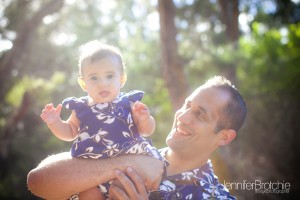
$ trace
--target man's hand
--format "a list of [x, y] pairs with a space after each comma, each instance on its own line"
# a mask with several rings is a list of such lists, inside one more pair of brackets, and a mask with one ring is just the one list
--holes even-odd
[[109, 199], [112, 200], [146, 200], [148, 199], [148, 195], [146, 189], [146, 188], [142, 179], [130, 166], [126, 170], [126, 174], [124, 173], [120, 170], [115, 170], [115, 176], [117, 177], [117, 181], [115, 179], [110, 187], [109, 194]]
[[[148, 191], [155, 190], [159, 187], [162, 178], [163, 172], [163, 168], [164, 164], [162, 161], [152, 157], [141, 155], [127, 155], [131, 163], [128, 163], [127, 166], [132, 166], [134, 169], [142, 178]], [[134, 166], [131, 164], [134, 163]]]
[[50, 125], [54, 123], [55, 122], [60, 119], [60, 115], [62, 107], [62, 105], [60, 104], [55, 108], [52, 103], [51, 104], [47, 104], [43, 110], [42, 109], [42, 114], [40, 116], [46, 124]]

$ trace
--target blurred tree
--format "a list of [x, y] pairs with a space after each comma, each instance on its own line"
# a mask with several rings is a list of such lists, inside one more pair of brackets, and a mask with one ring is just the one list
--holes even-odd
[[[222, 167], [230, 172], [229, 177], [221, 173], [221, 178], [235, 182], [246, 179], [253, 181], [257, 180], [268, 181], [287, 180], [295, 187], [288, 195], [268, 194], [261, 195], [251, 191], [232, 191], [241, 199], [268, 199], [294, 197], [299, 187], [299, 173], [295, 170], [297, 166], [294, 152], [299, 152], [299, 147], [294, 145], [294, 140], [289, 140], [294, 137], [298, 139], [299, 125], [293, 121], [299, 118], [296, 113], [299, 109], [299, 95], [293, 88], [300, 88], [299, 82], [294, 79], [299, 76], [299, 66], [298, 62], [300, 53], [296, 53], [300, 45], [298, 41], [299, 35], [297, 25], [286, 28], [287, 24], [295, 23], [296, 21], [288, 21], [283, 19], [287, 16], [279, 15], [274, 19], [274, 14], [281, 9], [297, 10], [299, 5], [290, 1], [285, 2], [290, 8], [277, 4], [277, 1], [239, 1], [239, 12], [243, 14], [240, 20], [248, 20], [249, 24], [253, 23], [249, 30], [254, 31], [244, 33], [236, 40], [237, 44], [226, 42], [226, 37], [222, 36], [226, 32], [218, 27], [218, 21], [223, 22], [221, 12], [217, 12], [217, 4], [200, 1], [194, 1], [187, 3], [177, 2], [179, 21], [178, 25], [179, 31], [178, 38], [180, 42], [179, 50], [185, 62], [185, 68], [192, 85], [212, 74], [219, 73], [234, 81], [245, 95], [249, 111], [248, 120], [245, 127], [241, 130], [238, 139], [230, 146], [226, 147], [219, 151], [222, 158]], [[236, 76], [236, 81], [232, 77], [228, 71], [232, 71]], [[246, 46], [242, 41], [248, 41]], [[257, 25], [256, 21], [263, 22]]]
[[[37, 145], [36, 141], [28, 140], [29, 134], [33, 132], [35, 127], [39, 127], [38, 115], [33, 112], [36, 104], [36, 99], [39, 95], [35, 89], [42, 89], [35, 86], [39, 82], [31, 79], [34, 72], [28, 54], [32, 49], [37, 40], [38, 32], [41, 29], [43, 17], [56, 12], [63, 7], [62, 1], [46, 1], [42, 2], [32, 1], [6, 1], [6, 6], [5, 13], [1, 13], [1, 40], [12, 41], [13, 45], [12, 49], [1, 52], [0, 63], [0, 80], [1, 86], [0, 94], [1, 98], [0, 105], [0, 162], [1, 162], [0, 169], [0, 199], [28, 199], [32, 197], [26, 190], [26, 174], [36, 161], [35, 160], [46, 156], [45, 152], [34, 152]], [[30, 74], [29, 83], [22, 82], [22, 79], [26, 73]]]
[[226, 32], [226, 38], [228, 38], [230, 42], [234, 43], [238, 40], [240, 35], [239, 32], [239, 28], [238, 19], [239, 15], [238, 4], [238, 0], [232, 0], [226, 1], [221, 0], [217, 1], [219, 2], [221, 9], [221, 19], [226, 28], [225, 34]]
[[169, 92], [170, 97], [173, 109], [176, 110], [180, 108], [183, 103], [186, 96], [187, 96], [188, 87], [187, 80], [183, 68], [183, 64], [179, 55], [177, 51], [178, 47], [176, 39], [176, 33], [177, 31], [175, 25], [175, 8], [172, 0], [158, 0], [158, 8], [160, 19], [161, 56], [162, 64], [162, 70], [164, 79]]
[[[22, 20], [25, 20], [24, 23], [17, 23], [20, 25], [16, 27], [12, 25], [7, 26], [15, 29], [16, 38], [13, 42], [13, 49], [4, 53], [0, 60], [0, 80], [1, 89], [0, 95], [1, 99], [5, 99], [7, 94], [13, 87], [19, 78], [24, 72], [24, 65], [29, 64], [29, 62], [26, 62], [26, 57], [24, 53], [30, 51], [33, 42], [38, 29], [41, 24], [42, 20], [45, 16], [53, 13], [58, 11], [63, 5], [63, 1], [50, 1], [45, 4], [42, 4], [40, 10], [38, 10], [34, 13], [30, 14], [33, 16], [27, 16]], [[17, 125], [23, 118], [24, 116], [34, 103], [32, 95], [30, 91], [23, 91], [23, 99], [18, 108], [8, 116], [5, 125], [1, 128], [1, 132], [0, 136], [1, 142], [0, 155], [6, 157], [9, 145], [15, 136], [14, 136]], [[12, 1], [10, 6], [17, 10], [23, 10], [21, 11], [29, 10], [30, 1], [24, 2], [17, 1]], [[22, 16], [16, 16], [11, 15], [12, 18], [11, 21], [17, 20], [14, 18], [16, 17], [20, 20]], [[4, 101], [0, 103], [2, 108], [7, 106]], [[8, 7], [8, 11], [13, 12], [13, 8], [11, 11]], [[2, 109], [1, 111], [1, 115], [4, 114]]]
[[[239, 41], [240, 34], [238, 21], [239, 13], [238, 7], [239, 5], [238, 0], [227, 0], [229, 1], [218, 0], [219, 4], [221, 8], [221, 20], [223, 23], [225, 27], [225, 31], [226, 39], [236, 48], [238, 48], [237, 44], [236, 46], [238, 39]], [[230, 67], [226, 67], [224, 71], [222, 72], [224, 75], [226, 77], [234, 83], [236, 83], [237, 82], [236, 77], [235, 70], [236, 72], [236, 65], [233, 63]]]
[[[29, 51], [31, 42], [34, 40], [37, 30], [41, 24], [42, 21], [45, 16], [49, 15], [58, 11], [62, 8], [63, 4], [63, 0], [53, 0], [48, 2], [41, 6], [41, 8], [30, 16], [26, 16], [25, 19], [20, 19], [25, 16], [19, 16], [18, 22], [23, 21], [23, 23], [19, 23], [19, 27], [15, 27], [15, 32], [16, 38], [13, 42], [13, 46], [12, 50], [7, 52], [1, 57], [0, 62], [0, 77], [1, 83], [0, 81], [1, 89], [0, 98], [3, 99], [5, 95], [10, 88], [13, 84], [13, 73], [19, 73], [18, 71], [22, 68], [22, 64], [24, 61], [24, 52]], [[29, 5], [30, 1], [12, 1], [10, 7], [17, 7], [14, 9], [19, 10], [26, 11], [30, 10]]]
[[[233, 149], [244, 152], [248, 151], [247, 155], [249, 160], [243, 163], [236, 176], [243, 174], [242, 177], [249, 179], [259, 178], [265, 181], [271, 180], [275, 182], [278, 180], [290, 182], [293, 187], [289, 194], [289, 197], [295, 197], [299, 188], [299, 163], [295, 152], [299, 152], [299, 145], [294, 141], [299, 141], [299, 135], [300, 127], [297, 122], [299, 113], [300, 103], [300, 96], [298, 91], [300, 87], [299, 77], [300, 73], [299, 63], [300, 59], [300, 44], [299, 25], [290, 25], [288, 28], [288, 35], [282, 35], [280, 30], [273, 28], [262, 33], [260, 30], [263, 24], [253, 23], [253, 36], [251, 40], [244, 39], [241, 43], [243, 55], [241, 55], [241, 61], [238, 72], [239, 76], [243, 81], [241, 88], [244, 92], [248, 101], [249, 113], [247, 127], [237, 145]], [[286, 198], [287, 196], [275, 194], [266, 194], [263, 198], [275, 198], [279, 197]], [[253, 198], [262, 198], [261, 194], [255, 194]], [[242, 154], [235, 159], [242, 159], [243, 153]], [[246, 147], [245, 150], [240, 149]], [[256, 146], [251, 148], [251, 145]]]

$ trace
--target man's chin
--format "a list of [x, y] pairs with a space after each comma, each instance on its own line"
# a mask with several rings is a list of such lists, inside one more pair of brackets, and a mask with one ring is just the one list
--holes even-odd
[[176, 129], [173, 129], [169, 134], [166, 140], [166, 143], [170, 148], [171, 146], [171, 150], [173, 148], [177, 148], [183, 144], [181, 143], [185, 143], [183, 142], [190, 136], [187, 136], [181, 133], [176, 131]]

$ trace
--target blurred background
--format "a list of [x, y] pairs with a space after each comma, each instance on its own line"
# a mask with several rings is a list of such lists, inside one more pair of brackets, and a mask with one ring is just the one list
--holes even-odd
[[[233, 81], [244, 97], [248, 106], [248, 114], [247, 119], [236, 140], [229, 145], [218, 150], [212, 157], [216, 173], [221, 182], [254, 182], [258, 180], [262, 182], [290, 182], [291, 188], [288, 194], [258, 194], [254, 190], [234, 189], [230, 191], [239, 199], [298, 199], [300, 190], [299, 141], [300, 127], [299, 109], [300, 99], [300, 0], [128, 0], [124, 1], [116, 0], [105, 1], [101, 0], [0, 0], [0, 194], [0, 199], [38, 199], [26, 189], [26, 174], [48, 155], [69, 150], [71, 143], [61, 141], [52, 135], [39, 116], [45, 104], [51, 102], [56, 105], [69, 96], [80, 96], [84, 95], [77, 83], [77, 67], [78, 47], [84, 43], [95, 39], [119, 47], [123, 54], [127, 67], [128, 79], [123, 91], [138, 89], [146, 92], [143, 102], [147, 103], [157, 122], [157, 128], [152, 138], [156, 147], [164, 147], [166, 137], [171, 126], [175, 110], [180, 107], [184, 99], [191, 91], [214, 75], [222, 75]], [[66, 118], [70, 113], [64, 109], [61, 118]]]

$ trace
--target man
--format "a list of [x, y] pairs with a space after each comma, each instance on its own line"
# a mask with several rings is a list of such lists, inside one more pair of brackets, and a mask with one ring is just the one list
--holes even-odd
[[[244, 122], [246, 115], [246, 106], [244, 101], [240, 94], [230, 82], [224, 78], [220, 77], [214, 77], [193, 92], [186, 100], [182, 108], [176, 112], [173, 126], [171, 131], [166, 140], [168, 147], [161, 150], [161, 154], [165, 157], [169, 164], [167, 168], [167, 177], [164, 177], [159, 189], [151, 192], [150, 199], [236, 199], [230, 195], [225, 187], [219, 183], [213, 172], [212, 165], [209, 159], [210, 155], [219, 147], [230, 143], [236, 136], [236, 134]], [[137, 173], [132, 170], [127, 172], [128, 178], [125, 174], [118, 170], [116, 175], [121, 183], [115, 184], [110, 188], [111, 199], [148, 199], [144, 189], [141, 185], [141, 179]]]
[[[212, 165], [209, 159], [211, 155], [218, 147], [226, 145], [232, 141], [245, 120], [246, 114], [246, 106], [244, 101], [237, 89], [227, 80], [222, 77], [218, 76], [209, 80], [203, 85], [198, 88], [187, 98], [182, 108], [176, 112], [174, 122], [171, 130], [166, 140], [168, 147], [162, 150], [161, 153], [166, 159], [168, 163], [166, 174], [158, 189], [150, 194], [150, 199], [207, 199], [211, 198], [220, 199], [234, 199], [225, 187], [219, 183], [213, 172]], [[106, 165], [111, 165], [111, 169], [119, 168], [120, 170], [106, 172], [108, 177], [102, 177], [101, 181], [105, 179], [109, 180], [116, 177], [120, 180], [121, 184], [116, 184], [111, 188], [112, 198], [129, 199], [147, 199], [146, 195], [146, 191], [156, 187], [150, 187], [149, 180], [146, 179], [147, 189], [140, 182], [145, 183], [145, 172], [152, 173], [153, 169], [143, 168], [147, 166], [134, 166], [134, 162], [129, 162], [127, 158], [127, 163], [119, 166], [113, 163], [104, 164], [104, 169]], [[59, 180], [58, 176], [64, 173], [57, 173], [51, 165], [58, 165], [58, 162], [51, 162], [38, 167], [29, 174], [28, 179], [28, 184], [33, 193], [43, 191], [40, 193], [44, 196], [47, 185], [45, 180], [49, 180], [52, 176], [56, 180], [66, 183], [64, 179]], [[87, 175], [82, 182], [96, 185], [100, 183], [98, 178], [92, 178], [96, 175]], [[81, 166], [81, 170], [72, 168], [72, 170], [78, 173], [83, 171], [85, 175], [90, 168], [97, 169], [98, 168], [87, 163], [88, 167]], [[75, 188], [73, 192], [79, 192], [88, 188], [86, 184], [79, 186], [76, 184], [70, 184]], [[161, 172], [160, 163], [156, 163], [155, 169], [159, 175]], [[129, 160], [134, 159], [139, 163], [144, 162], [141, 157], [137, 158], [132, 156]], [[121, 172], [127, 169], [128, 178]], [[71, 173], [68, 173], [66, 178], [75, 176]], [[63, 164], [64, 160], [59, 163], [63, 167], [68, 166]], [[48, 184], [48, 186], [53, 188], [53, 184]], [[157, 176], [153, 179], [159, 180]], [[132, 168], [127, 168], [127, 166], [132, 166]], [[66, 189], [71, 192], [69, 188]]]

